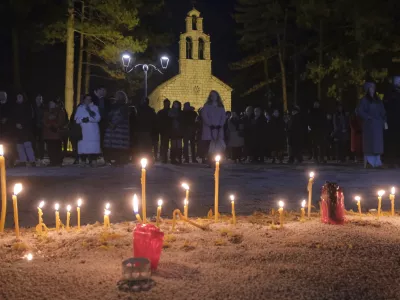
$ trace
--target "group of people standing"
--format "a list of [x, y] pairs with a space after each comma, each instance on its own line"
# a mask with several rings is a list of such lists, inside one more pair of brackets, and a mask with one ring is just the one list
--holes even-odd
[[[395, 79], [393, 91], [385, 97], [385, 101], [381, 101], [376, 92], [376, 84], [368, 82], [364, 85], [365, 94], [356, 110], [351, 114], [345, 111], [339, 102], [334, 114], [323, 111], [318, 100], [313, 104], [313, 108], [305, 112], [295, 105], [289, 113], [283, 114], [270, 103], [265, 111], [259, 107], [247, 107], [244, 113], [225, 111], [222, 99], [217, 91], [211, 91], [203, 107], [196, 110], [187, 102], [182, 105], [179, 101], [164, 100], [162, 109], [157, 112], [149, 106], [149, 99], [145, 98], [136, 106], [129, 105], [127, 94], [122, 91], [117, 91], [113, 97], [107, 98], [106, 88], [97, 88], [92, 94], [84, 95], [69, 119], [61, 100], [50, 101], [44, 105], [42, 96], [38, 95], [32, 107], [23, 93], [17, 94], [14, 103], [8, 100], [6, 93], [0, 91], [0, 142], [15, 150], [19, 163], [34, 167], [36, 159], [43, 160], [46, 148], [52, 166], [61, 166], [63, 161], [63, 150], [67, 150], [68, 140], [71, 142], [76, 164], [95, 165], [99, 156], [103, 155], [106, 163], [119, 165], [144, 156], [166, 163], [178, 164], [185, 163], [201, 163], [211, 164], [215, 153], [222, 154], [236, 162], [262, 163], [269, 159], [274, 163], [278, 162], [283, 163], [286, 153], [288, 153], [288, 163], [303, 162], [303, 154], [307, 153], [318, 163], [324, 163], [332, 159], [342, 162], [351, 157], [356, 161], [364, 159], [365, 166], [379, 167], [383, 165], [380, 157], [384, 150], [384, 138], [390, 153], [399, 159], [400, 148], [397, 138], [400, 128], [400, 121], [396, 114], [400, 109], [400, 77]], [[389, 129], [384, 135], [384, 129]]]

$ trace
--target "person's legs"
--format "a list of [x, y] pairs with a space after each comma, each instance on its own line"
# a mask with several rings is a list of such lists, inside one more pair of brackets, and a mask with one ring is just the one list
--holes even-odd
[[196, 156], [196, 147], [195, 136], [194, 134], [191, 138], [190, 136], [189, 143], [190, 141], [191, 155], [192, 161], [193, 163], [197, 163]]
[[55, 148], [54, 141], [52, 140], [46, 140], [46, 142], [48, 153], [49, 158], [50, 162], [50, 165], [54, 165], [55, 163], [55, 156], [56, 156], [55, 152]]
[[168, 156], [169, 140], [169, 136], [166, 134], [162, 134], [160, 140], [160, 158], [163, 163], [167, 163], [168, 161]]
[[[189, 138], [185, 136], [183, 139], [183, 154], [185, 162], [185, 163], [189, 163]], [[193, 151], [192, 154], [193, 156]]]
[[34, 150], [32, 144], [32, 142], [28, 141], [29, 142], [24, 142], [24, 148], [29, 162], [31, 163], [35, 163], [36, 160], [35, 159]]
[[176, 142], [176, 157], [178, 161], [179, 164], [183, 163], [182, 162], [182, 139], [177, 139]]
[[175, 139], [171, 139], [170, 157], [170, 159], [172, 164], [176, 164], [177, 163], [176, 158], [176, 152], [177, 144]]
[[19, 162], [24, 163], [28, 162], [28, 160], [27, 156], [25, 152], [24, 144], [22, 142], [21, 144], [17, 144], [17, 149], [19, 160]]
[[63, 162], [64, 154], [63, 156], [62, 145], [62, 141], [60, 140], [55, 140], [54, 143], [55, 158], [55, 162], [56, 164], [61, 166]]

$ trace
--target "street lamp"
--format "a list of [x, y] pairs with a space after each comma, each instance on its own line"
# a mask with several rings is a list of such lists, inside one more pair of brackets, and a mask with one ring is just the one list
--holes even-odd
[[[122, 56], [122, 64], [124, 68], [125, 72], [129, 73], [130, 72], [134, 69], [141, 67], [144, 73], [144, 87], [145, 97], [149, 96], [148, 95], [148, 73], [149, 69], [153, 69], [161, 74], [163, 74], [163, 72], [153, 64], [138, 64], [133, 66], [132, 63], [132, 58], [131, 54], [125, 52]], [[169, 62], [169, 58], [166, 56], [162, 56], [160, 59], [161, 68], [165, 70], [168, 66]]]

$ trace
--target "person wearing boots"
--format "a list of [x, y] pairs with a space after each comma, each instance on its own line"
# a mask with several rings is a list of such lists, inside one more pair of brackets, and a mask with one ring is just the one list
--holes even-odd
[[298, 106], [294, 106], [292, 110], [292, 114], [290, 119], [288, 123], [288, 139], [290, 150], [289, 160], [288, 163], [294, 163], [295, 159], [300, 163], [303, 161], [303, 151], [305, 134], [307, 127], [300, 113], [300, 109]]
[[178, 101], [174, 101], [171, 109], [169, 112], [169, 116], [171, 119], [171, 162], [173, 164], [182, 164], [182, 140], [183, 136], [182, 123], [182, 116], [181, 103]]
[[287, 142], [286, 135], [286, 125], [284, 121], [279, 112], [276, 108], [273, 112], [272, 117], [270, 121], [270, 135], [271, 133], [270, 140], [267, 142], [269, 143], [272, 155], [272, 163], [275, 163], [277, 159], [281, 163], [283, 163], [284, 155], [284, 151], [286, 147]]
[[168, 153], [170, 141], [171, 129], [171, 118], [169, 117], [169, 113], [171, 105], [171, 103], [169, 99], [165, 99], [163, 102], [164, 108], [157, 112], [157, 122], [158, 132], [160, 136], [160, 158], [162, 163], [167, 163], [168, 161]]
[[261, 108], [257, 107], [254, 111], [254, 118], [252, 121], [252, 131], [251, 129], [252, 137], [252, 142], [251, 142], [253, 149], [252, 148], [253, 158], [253, 162], [258, 163], [264, 163], [265, 148], [267, 137], [267, 120], [262, 112]]
[[182, 114], [182, 119], [183, 141], [183, 152], [185, 163], [189, 163], [189, 148], [190, 146], [191, 153], [192, 163], [197, 163], [196, 156], [196, 122], [197, 114], [192, 106], [191, 107], [189, 102], [185, 102]]

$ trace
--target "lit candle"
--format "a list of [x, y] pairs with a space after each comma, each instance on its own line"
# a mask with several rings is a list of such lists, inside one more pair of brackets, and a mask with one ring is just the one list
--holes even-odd
[[304, 216], [305, 218], [305, 212], [306, 200], [303, 200], [301, 203], [301, 216], [300, 221], [303, 222], [305, 221]]
[[160, 219], [161, 211], [163, 203], [163, 200], [161, 199], [158, 200], [157, 216], [156, 223], [157, 223], [157, 227], [159, 227], [160, 223]]
[[314, 180], [315, 173], [314, 172], [310, 172], [309, 175], [308, 190], [309, 195], [308, 196], [308, 218], [312, 217], [311, 216], [311, 212], [312, 198], [312, 188]]
[[24, 258], [28, 261], [32, 261], [33, 259], [33, 254], [31, 253], [29, 253], [25, 255]]
[[71, 205], [67, 205], [67, 215], [66, 226], [66, 230], [69, 231], [70, 229], [70, 217]]
[[148, 162], [146, 158], [142, 158], [141, 160], [142, 172], [141, 176], [142, 194], [142, 211], [143, 223], [146, 223], [146, 170], [147, 162]]
[[379, 192], [378, 190], [378, 219], [380, 218], [381, 214], [381, 207], [382, 197], [385, 193], [385, 191], [384, 190], [380, 190]]
[[144, 223], [143, 222], [138, 212], [139, 208], [138, 210], [138, 199], [136, 194], [134, 194], [133, 199], [133, 208], [137, 221], [139, 221], [140, 223]]
[[357, 205], [360, 218], [362, 217], [361, 202], [361, 198], [360, 196], [356, 196], [355, 199], [356, 202], [357, 200]]
[[182, 187], [186, 190], [186, 198], [189, 202], [189, 185], [186, 183], [182, 183]]
[[0, 185], [2, 204], [1, 209], [0, 228], [0, 232], [4, 231], [6, 215], [7, 194], [6, 183], [6, 174], [5, 165], [4, 150], [3, 145], [0, 145], [0, 175], [1, 185]]
[[234, 195], [230, 195], [230, 197], [232, 208], [232, 221], [233, 225], [236, 225], [236, 220], [235, 205], [235, 197]]
[[219, 214], [218, 210], [219, 194], [219, 180], [220, 164], [221, 156], [219, 155], [218, 154], [215, 158], [216, 163], [215, 176], [215, 204], [214, 202], [215, 210], [215, 222], [218, 222]]
[[391, 204], [391, 215], [394, 216], [395, 214], [395, 187], [392, 187], [391, 190], [390, 198]]
[[80, 229], [80, 224], [81, 226], [80, 222], [81, 223], [80, 207], [82, 204], [82, 199], [78, 199], [77, 204], [77, 225], [79, 231]]
[[42, 219], [43, 215], [42, 208], [44, 207], [45, 203], [46, 202], [42, 201], [39, 203], [38, 210], [38, 222], [39, 222], [37, 227], [36, 228], [38, 234], [42, 233], [43, 225], [43, 217]]
[[18, 209], [17, 200], [17, 196], [22, 190], [22, 184], [18, 183], [14, 185], [14, 192], [12, 198], [13, 202], [14, 216], [15, 230], [16, 234], [16, 238], [19, 239], [20, 235], [19, 226]]
[[59, 232], [60, 228], [60, 223], [61, 225], [59, 214], [59, 207], [60, 207], [58, 203], [56, 203], [55, 206], [55, 210], [56, 226], [56, 231]]
[[104, 228], [106, 229], [110, 227], [110, 220], [109, 216], [111, 212], [110, 212], [109, 208], [110, 210], [110, 203], [108, 203], [105, 205], [104, 216]]
[[184, 214], [185, 218], [188, 218], [188, 200], [186, 199], [184, 199]]
[[280, 207], [278, 211], [279, 211], [280, 217], [280, 228], [283, 228], [284, 218], [283, 211], [284, 203], [283, 201], [279, 201], [278, 203], [279, 207]]

